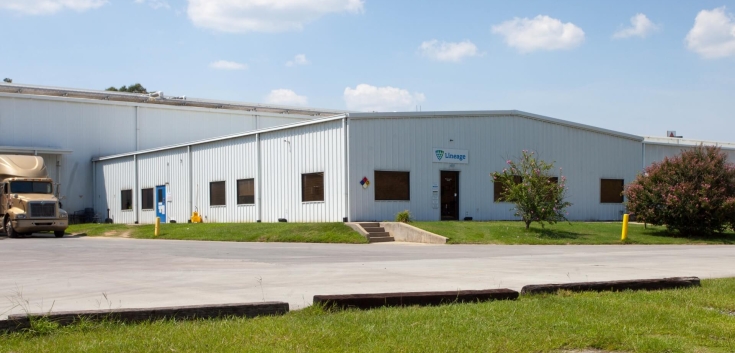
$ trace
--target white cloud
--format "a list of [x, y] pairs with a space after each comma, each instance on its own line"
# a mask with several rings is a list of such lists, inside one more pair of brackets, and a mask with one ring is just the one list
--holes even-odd
[[735, 56], [735, 19], [732, 14], [726, 12], [724, 7], [709, 10], [701, 10], [696, 17], [694, 25], [687, 35], [685, 39], [688, 49], [699, 54], [705, 58], [720, 58], [730, 56]]
[[458, 62], [467, 57], [478, 56], [478, 48], [471, 41], [467, 40], [460, 42], [440, 42], [437, 40], [430, 40], [422, 43], [419, 47], [420, 52], [425, 56], [438, 61], [453, 62]]
[[295, 30], [301, 30], [305, 24], [315, 20], [326, 14], [343, 12], [354, 13], [360, 13], [364, 11], [364, 0], [188, 0], [188, 17], [196, 26], [224, 32], [242, 33], [247, 32], [281, 32]]
[[582, 29], [570, 22], [562, 23], [560, 20], [543, 15], [539, 15], [532, 19], [526, 18], [515, 18], [492, 27], [492, 32], [504, 36], [506, 44], [517, 49], [523, 53], [532, 52], [538, 50], [551, 50], [570, 49], [578, 46], [585, 40], [585, 34]]
[[271, 91], [269, 95], [266, 98], [266, 103], [271, 104], [286, 105], [290, 105], [303, 106], [308, 104], [308, 98], [305, 96], [301, 96], [297, 94], [293, 91], [288, 89], [276, 89]]
[[424, 94], [420, 93], [411, 93], [407, 90], [392, 87], [388, 86], [384, 87], [377, 87], [366, 84], [359, 84], [353, 89], [349, 87], [345, 88], [344, 93], [344, 98], [347, 108], [351, 110], [362, 111], [410, 111], [414, 110], [415, 106], [425, 100]]
[[142, 4], [146, 4], [151, 7], [151, 8], [156, 9], [162, 8], [169, 9], [171, 8], [167, 1], [165, 0], [134, 0], [135, 3]]
[[613, 38], [619, 39], [632, 37], [635, 36], [639, 37], [644, 38], [653, 32], [659, 30], [659, 27], [648, 19], [645, 14], [639, 13], [630, 18], [631, 27], [623, 28], [613, 34]]
[[4, 9], [31, 15], [43, 15], [52, 14], [65, 9], [69, 9], [81, 12], [86, 10], [98, 8], [109, 2], [106, 0], [0, 0], [0, 9]]
[[294, 59], [287, 62], [286, 61], [286, 66], [289, 67], [305, 65], [308, 65], [310, 62], [306, 57], [304, 54], [297, 54], [294, 58]]
[[221, 60], [213, 62], [209, 64], [209, 67], [214, 69], [221, 70], [245, 70], [248, 68], [248, 64], [234, 62], [232, 61]]

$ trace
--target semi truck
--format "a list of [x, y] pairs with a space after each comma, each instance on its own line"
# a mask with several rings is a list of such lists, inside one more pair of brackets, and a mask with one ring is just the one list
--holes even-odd
[[9, 238], [17, 237], [31, 234], [37, 232], [52, 232], [58, 238], [63, 237], [68, 226], [68, 213], [62, 209], [58, 199], [54, 194], [54, 182], [49, 177], [43, 158], [38, 156], [18, 155], [0, 155], [0, 216], [3, 222], [2, 227]]

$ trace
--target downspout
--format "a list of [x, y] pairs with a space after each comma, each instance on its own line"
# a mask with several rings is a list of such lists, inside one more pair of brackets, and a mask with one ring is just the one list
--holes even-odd
[[[134, 167], [135, 176], [134, 183], [134, 194], [135, 192], [134, 200], [135, 214], [135, 218], [134, 223], [139, 225], [139, 215], [140, 211], [139, 202], [139, 189], [138, 185], [139, 179], [138, 173], [139, 175], [137, 155], [133, 155]], [[136, 109], [137, 111], [137, 106]]]
[[97, 212], [96, 205], [96, 200], [98, 196], [97, 194], [97, 190], [96, 185], [97, 187], [96, 172], [96, 161], [92, 161], [92, 172], [93, 182], [92, 203], [92, 207], [94, 211], [95, 209], [95, 213]]
[[346, 222], [350, 221], [350, 209], [349, 184], [350, 178], [349, 171], [350, 173], [349, 162], [349, 151], [348, 114], [346, 114], [342, 122], [343, 129], [344, 135], [343, 139], [344, 145], [343, 151], [344, 155], [345, 181], [345, 215], [343, 219]]
[[189, 179], [188, 188], [189, 208], [188, 212], [189, 216], [193, 215], [193, 201], [194, 203], [193, 196], [193, 173], [192, 160], [191, 145], [187, 146], [188, 162], [188, 171]]
[[262, 222], [262, 189], [261, 185], [262, 175], [261, 145], [260, 137], [260, 133], [256, 133], [256, 145], [257, 165], [256, 176], [255, 180], [257, 197], [256, 207], [256, 211], [257, 215], [256, 222]]

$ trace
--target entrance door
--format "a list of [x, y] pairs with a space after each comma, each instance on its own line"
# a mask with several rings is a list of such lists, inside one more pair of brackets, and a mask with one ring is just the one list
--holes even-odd
[[441, 182], [440, 180], [441, 188], [441, 220], [459, 220], [459, 197], [458, 193], [459, 189], [458, 184], [459, 171], [441, 171]]
[[161, 224], [166, 222], [166, 186], [156, 186], [156, 217], [160, 217]]

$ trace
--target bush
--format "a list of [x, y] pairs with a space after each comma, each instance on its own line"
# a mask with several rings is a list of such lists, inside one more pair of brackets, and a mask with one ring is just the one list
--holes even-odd
[[409, 223], [411, 219], [411, 216], [409, 211], [407, 210], [403, 210], [405, 211], [398, 212], [396, 215], [395, 220], [396, 222]]
[[566, 201], [566, 178], [561, 175], [561, 168], [559, 168], [559, 176], [552, 175], [551, 171], [555, 168], [553, 163], [548, 163], [535, 157], [535, 152], [523, 150], [521, 158], [517, 161], [507, 160], [508, 167], [501, 172], [496, 172], [491, 174], [495, 183], [501, 183], [502, 189], [500, 200], [515, 203], [514, 214], [522, 219], [528, 229], [532, 222], [539, 222], [543, 229], [544, 223], [554, 224], [559, 221], [567, 221], [565, 215], [569, 214], [564, 210], [572, 204]]
[[652, 164], [627, 187], [624, 194], [627, 198], [628, 211], [634, 213], [638, 221], [658, 225], [665, 225], [669, 230], [676, 231], [684, 235], [708, 236], [725, 230], [735, 224], [735, 166], [727, 162], [727, 155], [718, 148], [709, 146], [705, 147], [700, 145], [673, 158], [665, 158], [662, 162]]

